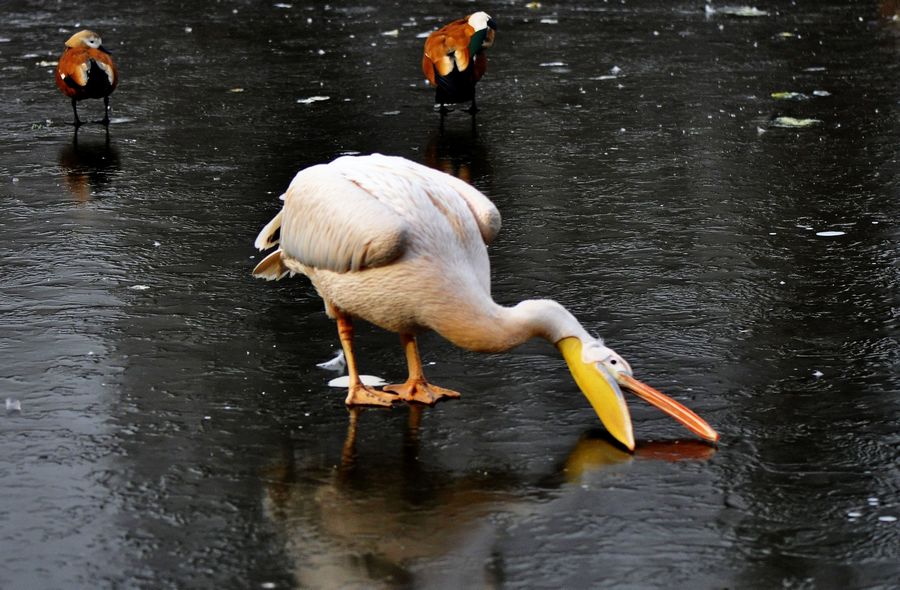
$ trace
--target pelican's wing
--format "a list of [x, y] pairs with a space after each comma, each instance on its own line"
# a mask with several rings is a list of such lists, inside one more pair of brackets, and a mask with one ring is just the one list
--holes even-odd
[[[469, 184], [451, 175], [400, 157], [373, 154], [364, 158], [370, 165], [366, 167], [373, 171], [378, 169], [392, 171], [393, 175], [376, 174], [358, 181], [370, 187], [369, 183], [381, 182], [386, 178], [403, 176], [410, 183], [427, 192], [429, 199], [461, 199], [474, 220], [485, 244], [490, 243], [501, 229], [501, 217], [497, 208], [485, 195]], [[388, 198], [392, 197], [403, 190], [398, 188], [384, 187], [371, 191], [375, 193], [391, 193]], [[457, 208], [450, 206], [438, 208], [446, 215]], [[343, 159], [338, 159], [333, 164], [339, 164]]]
[[457, 178], [438, 171], [430, 170], [447, 177], [444, 181], [455, 190], [466, 203], [476, 222], [485, 244], [489, 244], [496, 236], [501, 227], [501, 216], [499, 210], [486, 196], [469, 184]]
[[285, 204], [282, 211], [280, 241], [281, 248], [287, 256], [307, 266], [339, 272], [353, 271], [389, 264], [404, 253], [408, 240], [408, 222], [393, 209], [332, 164], [309, 167], [297, 173], [285, 195]]
[[278, 245], [279, 241], [278, 237], [281, 227], [283, 213], [283, 209], [271, 220], [264, 227], [260, 232], [255, 240], [254, 245], [260, 251], [265, 250]]

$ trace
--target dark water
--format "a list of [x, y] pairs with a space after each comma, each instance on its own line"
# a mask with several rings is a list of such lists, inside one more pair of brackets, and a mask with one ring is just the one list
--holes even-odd
[[[220, 1], [199, 9], [192, 4], [162, 0], [151, 3], [4, 2], [0, 35], [0, 396], [11, 409], [0, 414], [0, 588], [892, 588], [900, 578], [900, 517], [897, 226], [900, 191], [900, 28], [876, 2], [758, 2], [770, 14], [755, 19], [704, 14], [702, 2], [587, 2], [528, 9], [522, 1], [482, 5], [500, 24], [474, 132], [465, 114], [452, 113], [442, 135], [418, 70], [420, 34], [473, 9], [471, 3], [292, 3]], [[402, 154], [472, 181], [499, 205], [505, 226], [491, 250], [496, 299], [507, 304], [529, 296], [555, 297], [632, 362], [639, 376], [693, 407], [723, 435], [717, 451], [696, 442], [668, 418], [635, 400], [631, 405], [639, 446], [632, 457], [608, 442], [552, 347], [535, 342], [503, 356], [465, 353], [432, 336], [421, 342], [430, 378], [465, 395], [433, 409], [347, 412], [318, 363], [333, 356], [337, 332], [304, 279], [268, 284], [251, 279], [254, 235], [278, 208], [277, 197], [297, 170], [348, 152]], [[84, 126], [74, 141], [69, 105], [52, 84], [52, 64], [69, 33], [86, 26], [100, 32], [122, 68], [108, 138], [100, 126]], [[357, 342], [363, 370], [397, 380], [406, 368], [396, 337], [360, 324]], [[819, 119], [810, 129], [777, 129], [776, 116]], [[102, 116], [98, 101], [81, 106], [83, 119]], [[803, 92], [809, 100], [775, 100], [772, 92]]]

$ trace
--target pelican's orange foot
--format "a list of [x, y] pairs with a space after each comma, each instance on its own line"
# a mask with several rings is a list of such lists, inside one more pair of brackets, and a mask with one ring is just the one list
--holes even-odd
[[398, 396], [394, 394], [383, 391], [379, 391], [373, 388], [360, 384], [349, 388], [345, 403], [348, 406], [367, 406], [390, 407], [398, 400]]
[[444, 398], [460, 398], [460, 393], [452, 390], [433, 385], [421, 379], [419, 380], [411, 380], [401, 384], [389, 385], [384, 387], [384, 391], [394, 393], [398, 395], [400, 399], [408, 403], [412, 402], [432, 405]]

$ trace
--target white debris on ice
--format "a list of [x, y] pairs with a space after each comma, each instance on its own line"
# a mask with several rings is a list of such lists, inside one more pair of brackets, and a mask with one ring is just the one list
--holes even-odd
[[333, 358], [331, 360], [316, 364], [316, 366], [323, 369], [332, 371], [343, 372], [346, 366], [346, 360], [343, 351], [339, 351], [337, 355]]
[[747, 17], [745, 18], [768, 16], [769, 12], [750, 6], [725, 6], [717, 8], [707, 2], [704, 8], [705, 14], [710, 15], [719, 14], [727, 16], [742, 17]]
[[315, 102], [325, 101], [330, 100], [330, 96], [320, 96], [312, 96], [307, 98], [297, 99], [296, 103], [303, 104], [311, 104]]
[[798, 118], [786, 116], [782, 116], [775, 118], [772, 122], [773, 127], [790, 128], [804, 128], [813, 126], [822, 123], [822, 120], [811, 118]]
[[[388, 383], [383, 378], [370, 375], [358, 375], [364, 385], [375, 387], [384, 385]], [[349, 376], [343, 376], [330, 380], [328, 383], [329, 386], [337, 388], [345, 388], [349, 386]]]

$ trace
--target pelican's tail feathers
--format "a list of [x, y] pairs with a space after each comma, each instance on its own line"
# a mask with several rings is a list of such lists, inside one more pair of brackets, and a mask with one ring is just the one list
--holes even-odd
[[282, 250], [278, 249], [268, 255], [256, 265], [252, 272], [254, 277], [265, 279], [269, 281], [274, 280], [278, 280], [289, 274], [293, 274], [291, 270], [285, 265], [282, 256]]
[[278, 245], [283, 211], [280, 211], [259, 233], [254, 243], [255, 247], [261, 251]]

